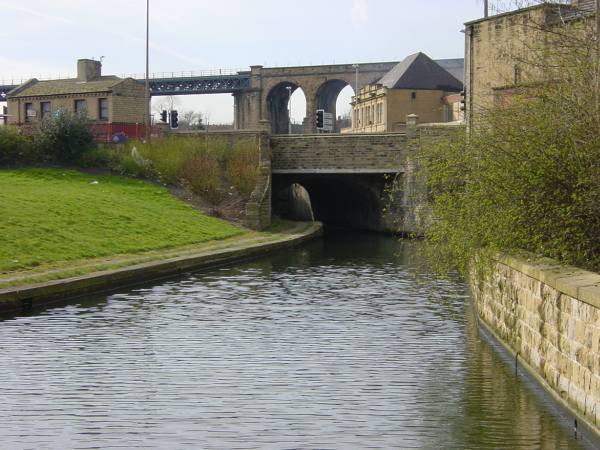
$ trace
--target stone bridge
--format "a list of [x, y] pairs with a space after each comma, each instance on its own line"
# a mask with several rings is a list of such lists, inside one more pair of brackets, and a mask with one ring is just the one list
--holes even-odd
[[246, 225], [254, 229], [263, 229], [269, 226], [273, 215], [294, 220], [319, 220], [327, 224], [364, 230], [420, 235], [426, 214], [422, 208], [425, 192], [416, 170], [422, 148], [435, 142], [452, 140], [464, 132], [464, 126], [453, 124], [418, 124], [418, 116], [409, 115], [405, 133], [356, 134], [273, 135], [266, 131], [180, 132], [175, 135], [193, 137], [203, 141], [214, 138], [226, 142], [232, 147], [241, 140], [256, 140], [259, 153], [259, 174], [256, 185], [246, 206]]
[[252, 66], [250, 72], [250, 83], [248, 89], [234, 93], [235, 116], [234, 121], [236, 129], [266, 129], [273, 134], [283, 134], [288, 132], [288, 102], [290, 93], [301, 87], [306, 99], [306, 112], [304, 126], [304, 132], [308, 134], [317, 132], [314, 117], [316, 109], [323, 109], [336, 115], [336, 103], [339, 92], [349, 85], [358, 90], [365, 85], [377, 81], [393, 68], [398, 62], [379, 62], [381, 63], [348, 64], [313, 66], [266, 68], [259, 66]]
[[[234, 97], [234, 125], [236, 130], [264, 130], [274, 134], [288, 133], [288, 102], [290, 94], [300, 87], [306, 96], [306, 120], [304, 124], [304, 133], [316, 133], [314, 117], [316, 109], [324, 109], [335, 114], [337, 97], [343, 88], [349, 85], [355, 89], [376, 81], [382, 77], [398, 63], [396, 62], [371, 63], [288, 67], [265, 68], [259, 65], [251, 66], [249, 71], [240, 71], [236, 73], [221, 73], [217, 71], [211, 74], [175, 74], [158, 78], [151, 76], [150, 83], [150, 96], [231, 93]], [[6, 94], [18, 84], [0, 81], [0, 101], [5, 101]]]
[[297, 220], [308, 220], [312, 216], [330, 225], [346, 226], [367, 230], [404, 232], [404, 224], [393, 224], [393, 214], [383, 213], [387, 208], [392, 208], [398, 217], [403, 216], [404, 191], [410, 186], [404, 186], [407, 174], [410, 154], [410, 133], [395, 133], [393, 134], [331, 135], [279, 136], [274, 135], [270, 138], [272, 185], [273, 193], [272, 204], [274, 213], [282, 217]]
[[421, 148], [433, 142], [452, 140], [464, 131], [464, 127], [450, 124], [427, 124], [417, 125], [417, 116], [407, 116], [407, 132], [381, 134], [280, 136], [260, 133], [261, 163], [261, 176], [248, 209], [249, 225], [255, 228], [263, 228], [270, 223], [272, 214], [288, 219], [303, 220], [313, 217], [328, 224], [367, 230], [406, 234], [420, 234], [425, 216], [423, 208], [425, 191], [416, 173], [416, 169]]

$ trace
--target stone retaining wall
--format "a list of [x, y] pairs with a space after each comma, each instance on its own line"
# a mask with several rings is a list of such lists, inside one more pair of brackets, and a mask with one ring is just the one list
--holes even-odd
[[572, 411], [596, 430], [600, 430], [600, 275], [572, 267], [563, 266], [550, 259], [527, 260], [511, 257], [501, 257], [491, 275], [473, 275], [472, 283], [476, 307], [479, 317], [517, 356], [519, 360], [526, 362], [530, 369], [543, 384]]

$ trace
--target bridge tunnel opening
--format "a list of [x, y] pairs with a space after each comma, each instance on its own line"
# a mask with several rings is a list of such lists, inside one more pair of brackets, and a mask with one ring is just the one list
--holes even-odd
[[389, 185], [389, 177], [384, 174], [313, 174], [307, 175], [273, 174], [273, 213], [277, 216], [290, 220], [310, 220], [308, 207], [315, 220], [323, 222], [327, 227], [344, 228], [357, 230], [381, 232], [388, 231], [384, 217], [388, 202], [386, 189]]
[[291, 82], [282, 82], [275, 86], [269, 93], [267, 97], [267, 109], [271, 126], [272, 134], [302, 134], [306, 108], [306, 98], [304, 92], [301, 87]]

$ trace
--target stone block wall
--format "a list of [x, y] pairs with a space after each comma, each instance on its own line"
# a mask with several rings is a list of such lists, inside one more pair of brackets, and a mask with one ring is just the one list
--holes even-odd
[[388, 173], [402, 172], [407, 151], [407, 138], [405, 133], [391, 133], [386, 134], [309, 135], [303, 136], [271, 136], [271, 146], [273, 155], [272, 166], [274, 173], [298, 172], [309, 173]]
[[255, 187], [246, 206], [246, 224], [249, 228], [257, 230], [262, 230], [268, 227], [271, 223], [272, 193], [271, 156], [270, 139], [269, 134], [265, 132], [258, 135], [259, 145], [259, 176]]
[[127, 79], [114, 88], [114, 92], [109, 99], [109, 117], [110, 122], [119, 123], [144, 123], [147, 109], [144, 84], [132, 79]]
[[508, 346], [518, 355], [518, 359], [527, 363], [532, 371], [549, 390], [576, 414], [597, 430], [600, 428], [600, 275], [575, 268], [562, 266], [550, 259], [527, 260], [513, 257], [501, 257], [491, 272], [483, 270], [472, 275], [472, 285], [477, 312], [481, 320]]
[[425, 147], [441, 143], [454, 141], [460, 138], [467, 131], [464, 124], [448, 123], [418, 124], [419, 117], [415, 115], [409, 115], [406, 120], [407, 148], [402, 176], [395, 180], [396, 185], [392, 189], [396, 194], [391, 198], [392, 202], [388, 207], [384, 220], [390, 224], [389, 228], [395, 228], [404, 234], [422, 236], [427, 226], [430, 216], [430, 212], [426, 206], [428, 202], [427, 195], [426, 180], [420, 175], [419, 166], [422, 155], [421, 150]]

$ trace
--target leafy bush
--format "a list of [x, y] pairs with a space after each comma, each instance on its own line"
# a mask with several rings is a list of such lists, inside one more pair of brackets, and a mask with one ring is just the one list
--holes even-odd
[[53, 161], [59, 162], [72, 163], [76, 162], [84, 153], [94, 148], [94, 140], [89, 128], [88, 122], [85, 118], [65, 112], [62, 113], [45, 120], [41, 124], [39, 133], [36, 138], [36, 144], [41, 155]]
[[257, 182], [259, 171], [259, 153], [257, 147], [252, 140], [243, 140], [236, 143], [226, 161], [227, 173], [230, 181], [241, 194], [248, 197], [252, 192]]
[[77, 165], [81, 167], [92, 168], [102, 167], [111, 168], [117, 168], [120, 162], [120, 151], [112, 148], [108, 148], [99, 148], [90, 150], [79, 157]]
[[211, 155], [204, 154], [189, 159], [184, 165], [180, 174], [184, 184], [190, 188], [194, 193], [201, 196], [213, 204], [217, 204], [223, 197], [222, 182], [220, 176], [220, 169], [219, 162]]
[[33, 162], [37, 159], [37, 155], [31, 139], [23, 134], [18, 128], [10, 126], [0, 127], [0, 165], [12, 165], [25, 162]]
[[599, 141], [600, 125], [597, 95], [582, 95], [585, 76], [582, 69], [582, 77], [529, 88], [506, 104], [487, 111], [475, 125], [470, 139], [455, 143], [447, 143], [424, 149], [422, 164], [431, 198], [432, 220], [426, 236], [430, 249], [444, 268], [457, 268], [466, 274], [471, 257], [475, 254], [522, 249], [588, 269], [600, 270], [600, 149]]
[[132, 144], [137, 150], [141, 156], [151, 162], [155, 173], [160, 180], [172, 184], [176, 184], [185, 162], [199, 154], [201, 145], [199, 140], [195, 140], [186, 138], [170, 137], [164, 139], [152, 140], [144, 143], [136, 142]]

